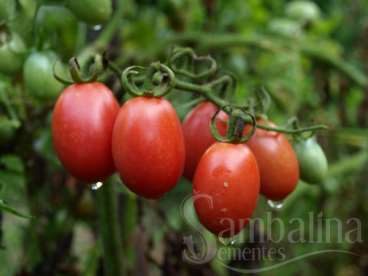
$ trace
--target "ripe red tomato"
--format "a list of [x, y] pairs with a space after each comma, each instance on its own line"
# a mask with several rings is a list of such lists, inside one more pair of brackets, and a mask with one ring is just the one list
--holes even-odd
[[[284, 198], [294, 190], [299, 179], [299, 166], [296, 154], [285, 136], [281, 133], [259, 129], [257, 129], [251, 139], [247, 143], [247, 144], [256, 157], [260, 172], [261, 180], [261, 193], [270, 200], [281, 200]], [[259, 121], [260, 124], [267, 124], [271, 126], [275, 126], [273, 123], [265, 121]]]
[[52, 120], [52, 135], [54, 147], [59, 158], [64, 166], [73, 176], [82, 181], [91, 182], [102, 181], [114, 171], [114, 165], [111, 150], [111, 141], [113, 125], [119, 109], [119, 105], [112, 93], [104, 84], [95, 82], [96, 83], [79, 84], [75, 84], [68, 87], [63, 91], [58, 99], [54, 109]]
[[194, 176], [193, 187], [193, 198], [195, 209], [201, 223], [210, 231], [225, 238], [236, 234], [246, 226], [256, 206], [260, 187], [260, 177], [256, 159], [253, 154], [247, 146], [243, 144], [220, 143], [216, 142], [208, 149], [202, 157], [198, 165]]
[[[192, 179], [198, 163], [204, 153], [215, 141], [211, 133], [210, 126], [211, 119], [218, 109], [213, 103], [205, 101], [197, 106], [189, 113], [187, 115], [182, 125], [185, 143], [186, 154], [186, 158], [184, 172], [184, 176], [190, 180]], [[225, 112], [221, 111], [218, 115], [216, 121], [220, 134], [224, 135], [226, 132], [226, 123], [228, 116]]]
[[114, 126], [112, 142], [113, 157], [115, 162], [116, 167], [125, 185], [134, 192], [139, 195], [148, 198], [159, 198], [175, 186], [183, 171], [185, 159], [185, 152], [183, 135], [179, 119], [174, 109], [170, 103], [163, 98], [149, 97], [137, 97], [127, 101], [120, 110]]

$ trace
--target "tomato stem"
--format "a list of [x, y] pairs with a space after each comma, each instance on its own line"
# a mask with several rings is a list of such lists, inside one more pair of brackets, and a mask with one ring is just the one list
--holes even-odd
[[[235, 105], [215, 94], [217, 86], [226, 90], [235, 89], [236, 79], [231, 75], [223, 75], [217, 78], [217, 65], [215, 60], [208, 56], [201, 57], [196, 55], [192, 49], [188, 48], [176, 48], [169, 59], [169, 67], [158, 62], [153, 63], [147, 68], [136, 66], [131, 66], [125, 69], [121, 74], [121, 82], [124, 89], [133, 96], [141, 96], [149, 94], [157, 97], [166, 95], [174, 88], [181, 91], [194, 93], [205, 98], [213, 103], [230, 116], [229, 125], [229, 131], [226, 137], [221, 137], [216, 129], [216, 125], [213, 121], [211, 125], [211, 130], [215, 138], [219, 141], [233, 141], [244, 142], [250, 139], [256, 128], [288, 134], [294, 135], [309, 132], [313, 133], [319, 130], [327, 129], [326, 125], [315, 125], [301, 128], [294, 126], [292, 128], [278, 127], [259, 124], [255, 121], [255, 117], [260, 117], [268, 110], [270, 103], [270, 98], [267, 92], [263, 88], [257, 93], [255, 98], [250, 98], [244, 105]], [[247, 135], [241, 136], [235, 125], [240, 118], [244, 124], [250, 124], [254, 127]], [[121, 70], [111, 63], [108, 65], [117, 75]], [[185, 80], [181, 79], [175, 75], [185, 76]], [[231, 119], [235, 114], [238, 119], [234, 120]], [[196, 61], [202, 63], [196, 65]], [[236, 131], [240, 135], [234, 135]], [[189, 67], [193, 72], [189, 72]]]
[[118, 276], [123, 275], [123, 268], [122, 243], [120, 233], [121, 233], [119, 225], [117, 203], [117, 194], [115, 191], [115, 183], [111, 176], [102, 187], [96, 191], [96, 197], [99, 222], [99, 228], [101, 236], [100, 235], [104, 253], [104, 265], [105, 275], [110, 276]]
[[[231, 104], [227, 101], [224, 100], [213, 94], [210, 86], [206, 85], [199, 85], [187, 82], [180, 80], [176, 80], [175, 88], [182, 91], [187, 92], [192, 92], [200, 95], [205, 97], [206, 99], [210, 101], [216, 105], [225, 112], [230, 115], [231, 111]], [[327, 129], [327, 126], [321, 124], [312, 126], [299, 128], [295, 128], [291, 129], [292, 128], [273, 127], [265, 125], [259, 124], [257, 122], [256, 127], [261, 129], [283, 133], [288, 134], [297, 134], [305, 132], [314, 132], [319, 130], [323, 130]], [[253, 121], [247, 116], [243, 116], [244, 123], [250, 123]], [[246, 105], [242, 107], [247, 107]]]

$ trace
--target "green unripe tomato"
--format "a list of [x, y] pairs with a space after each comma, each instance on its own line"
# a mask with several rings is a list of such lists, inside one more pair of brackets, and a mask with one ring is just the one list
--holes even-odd
[[23, 70], [24, 80], [26, 86], [33, 97], [40, 100], [52, 100], [56, 98], [59, 94], [63, 88], [63, 84], [56, 80], [53, 75], [53, 67], [55, 63], [59, 60], [56, 54], [50, 51], [43, 52], [35, 52], [30, 55], [27, 59], [24, 66]]
[[325, 155], [322, 149], [313, 137], [306, 140], [299, 142], [295, 147], [299, 163], [300, 169], [300, 175], [302, 180], [309, 183], [314, 184], [320, 183], [326, 178], [328, 170], [328, 163]]
[[10, 75], [14, 74], [21, 69], [24, 59], [24, 54], [26, 50], [25, 45], [19, 35], [13, 33], [1, 32], [0, 35], [0, 73]]
[[111, 0], [67, 0], [67, 6], [80, 20], [85, 22], [91, 25], [101, 24], [107, 21], [110, 17], [112, 13], [112, 4]]
[[16, 130], [19, 126], [19, 122], [17, 121], [11, 120], [6, 117], [7, 116], [1, 115], [0, 116], [0, 146], [3, 146], [10, 141], [13, 137], [16, 131]]
[[301, 21], [310, 21], [310, 22], [318, 20], [320, 17], [321, 12], [320, 9], [314, 2], [310, 1], [294, 1], [289, 3], [286, 7], [286, 14], [291, 18]]

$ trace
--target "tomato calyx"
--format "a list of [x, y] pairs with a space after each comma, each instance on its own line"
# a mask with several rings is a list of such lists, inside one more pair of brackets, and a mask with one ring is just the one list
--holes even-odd
[[[82, 73], [82, 69], [76, 57], [72, 57], [69, 61], [69, 72], [72, 80], [67, 80], [62, 77], [60, 77], [56, 71], [56, 62], [54, 65], [53, 70], [53, 74], [56, 79], [60, 82], [66, 85], [70, 85], [76, 83], [91, 83], [95, 82], [98, 78], [99, 74], [105, 69], [105, 65], [104, 61], [100, 55], [96, 55], [93, 60], [92, 64], [88, 67], [88, 74], [84, 74]], [[87, 76], [82, 76], [85, 75]]]
[[175, 84], [175, 77], [174, 73], [170, 68], [163, 64], [159, 62], [154, 62], [147, 68], [139, 66], [132, 66], [127, 68], [122, 72], [121, 77], [121, 82], [124, 89], [132, 96], [145, 96], [162, 97], [166, 95], [174, 88]]
[[[211, 132], [215, 139], [220, 142], [231, 143], [244, 143], [248, 141], [252, 137], [255, 132], [257, 124], [254, 114], [244, 109], [235, 108], [227, 107], [227, 110], [230, 117], [229, 118], [227, 132], [225, 136], [222, 136], [217, 128], [216, 119], [217, 116], [222, 109], [218, 109], [211, 119], [211, 125], [210, 123]], [[249, 122], [250, 117], [250, 126], [251, 126], [250, 130], [244, 136], [244, 130], [245, 124]]]
[[[215, 60], [209, 55], [205, 56], [199, 56], [192, 50], [194, 49], [188, 48], [176, 47], [173, 51], [170, 59], [169, 60], [169, 65], [175, 73], [191, 79], [196, 80], [205, 79], [212, 75], [218, 70], [218, 66]], [[195, 70], [189, 70], [193, 68]]]

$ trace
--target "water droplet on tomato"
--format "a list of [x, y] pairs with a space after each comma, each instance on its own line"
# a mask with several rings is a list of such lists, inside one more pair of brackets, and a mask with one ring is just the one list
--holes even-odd
[[273, 209], [281, 209], [283, 206], [283, 201], [279, 201], [267, 200], [267, 204]]
[[97, 190], [103, 186], [103, 183], [99, 181], [100, 182], [97, 182], [91, 185], [91, 189], [93, 190]]
[[236, 238], [232, 237], [227, 238], [219, 236], [218, 238], [221, 244], [227, 246], [234, 246], [237, 242]]
[[228, 188], [229, 187], [229, 183], [228, 182], [224, 182], [224, 184], [223, 184], [225, 188]]

